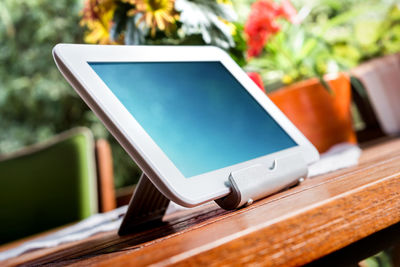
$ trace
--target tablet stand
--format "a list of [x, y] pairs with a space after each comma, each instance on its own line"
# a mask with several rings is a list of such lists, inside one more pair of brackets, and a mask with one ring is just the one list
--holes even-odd
[[214, 201], [222, 208], [229, 210], [252, 204], [255, 201], [277, 192], [281, 190], [295, 185], [303, 181], [307, 176], [308, 168], [300, 153], [296, 153], [282, 158], [278, 158], [274, 160], [271, 166], [267, 166], [259, 164], [233, 172], [229, 175], [229, 182], [231, 190], [230, 194], [220, 199]]
[[[278, 158], [274, 160], [271, 166], [258, 164], [232, 172], [229, 176], [229, 183], [228, 185], [231, 189], [231, 193], [224, 197], [214, 201], [221, 207], [228, 210], [236, 209], [253, 203], [253, 201], [260, 199], [284, 189], [297, 184], [303, 181], [307, 175], [308, 168], [300, 153], [296, 153], [282, 158]], [[123, 235], [136, 232], [155, 227], [162, 224], [162, 219], [169, 204], [170, 200], [165, 197], [152, 183], [145, 174], [142, 174], [131, 200], [126, 214], [119, 229], [118, 234]]]
[[118, 232], [119, 235], [124, 235], [136, 232], [157, 226], [162, 224], [162, 219], [169, 204], [170, 200], [165, 197], [152, 183], [144, 173], [143, 173], [140, 178], [129, 204], [128, 208]]

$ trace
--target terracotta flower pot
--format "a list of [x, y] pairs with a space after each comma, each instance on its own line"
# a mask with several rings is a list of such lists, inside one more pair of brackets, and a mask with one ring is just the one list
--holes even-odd
[[329, 92], [322, 86], [317, 78], [302, 81], [268, 94], [269, 97], [298, 128], [316, 147], [320, 152], [324, 152], [337, 143], [346, 142], [356, 143], [356, 136], [352, 126], [352, 121], [350, 109], [351, 101], [351, 89], [349, 77], [346, 74], [342, 73], [334, 76], [328, 76], [324, 79], [330, 84], [333, 92]]

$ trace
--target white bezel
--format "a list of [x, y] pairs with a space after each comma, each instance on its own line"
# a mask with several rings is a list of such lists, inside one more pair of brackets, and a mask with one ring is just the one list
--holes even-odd
[[[210, 46], [125, 46], [57, 44], [52, 51], [57, 65], [65, 77], [116, 138], [158, 189], [171, 200], [181, 205], [192, 207], [208, 201], [222, 197], [228, 194], [230, 190], [226, 183], [231, 172], [259, 163], [268, 164], [276, 158], [300, 151], [308, 164], [317, 160], [319, 155], [316, 149], [269, 99], [234, 61], [221, 49]], [[192, 177], [186, 179], [172, 162], [139, 124], [89, 65], [88, 62], [181, 62], [184, 61], [188, 62], [203, 61], [217, 61], [222, 63], [243, 86], [257, 101], [280, 125], [298, 145], [294, 147], [251, 160], [217, 170]]]

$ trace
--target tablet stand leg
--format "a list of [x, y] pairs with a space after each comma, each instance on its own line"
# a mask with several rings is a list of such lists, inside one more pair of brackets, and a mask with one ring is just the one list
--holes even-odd
[[146, 176], [145, 174], [142, 174], [131, 199], [129, 206], [118, 232], [119, 235], [124, 235], [133, 233], [154, 227], [162, 224], [162, 218], [164, 215], [170, 201], [161, 193], [158, 190]]

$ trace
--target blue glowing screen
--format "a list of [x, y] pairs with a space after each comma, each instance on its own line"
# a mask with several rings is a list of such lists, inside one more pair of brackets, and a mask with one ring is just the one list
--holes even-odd
[[97, 74], [155, 142], [159, 146], [185, 177], [191, 177], [256, 158], [297, 145], [230, 73], [220, 62], [146, 62], [100, 63], [88, 63]]

